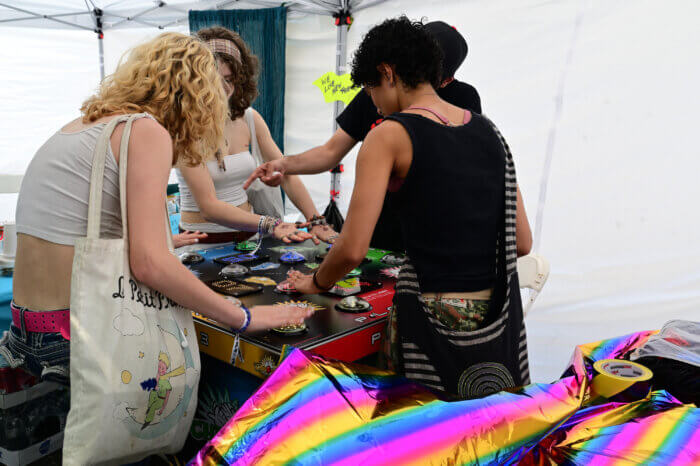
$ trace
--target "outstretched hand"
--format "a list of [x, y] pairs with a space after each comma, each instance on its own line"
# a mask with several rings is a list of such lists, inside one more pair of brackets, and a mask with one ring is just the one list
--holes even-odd
[[172, 236], [173, 242], [173, 247], [178, 248], [184, 246], [198, 243], [200, 239], [207, 238], [208, 234], [197, 231], [193, 232], [189, 231], [185, 231], [185, 232]]
[[284, 175], [284, 168], [282, 165], [281, 160], [275, 160], [273, 161], [264, 163], [257, 167], [244, 183], [243, 188], [247, 189], [256, 179], [260, 179], [264, 183], [269, 186], [275, 187], [280, 185], [282, 183]]
[[304, 225], [299, 226], [294, 224], [283, 222], [276, 226], [273, 234], [276, 239], [279, 239], [286, 243], [297, 242], [302, 242], [313, 237], [313, 235], [304, 231], [298, 230], [299, 227], [303, 227]]

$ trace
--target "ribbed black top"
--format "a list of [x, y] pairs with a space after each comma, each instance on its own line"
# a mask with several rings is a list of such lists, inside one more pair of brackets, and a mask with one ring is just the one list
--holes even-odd
[[504, 210], [504, 193], [505, 153], [497, 135], [487, 121], [476, 113], [467, 125], [453, 127], [444, 125], [419, 115], [406, 113], [397, 113], [386, 118], [399, 122], [408, 131], [413, 147], [412, 164], [401, 188], [390, 195], [394, 204], [399, 211], [406, 251], [414, 266], [422, 292], [455, 292], [476, 291], [493, 287], [496, 273], [497, 234], [502, 231]]

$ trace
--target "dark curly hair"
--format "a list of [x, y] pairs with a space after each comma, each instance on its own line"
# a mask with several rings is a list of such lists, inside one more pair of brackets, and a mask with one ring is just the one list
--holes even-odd
[[241, 57], [240, 63], [233, 57], [227, 54], [215, 52], [215, 57], [228, 64], [231, 69], [234, 82], [234, 91], [228, 102], [231, 120], [234, 120], [242, 116], [245, 110], [250, 106], [257, 96], [258, 59], [249, 49], [245, 42], [239, 34], [225, 28], [216, 26], [199, 30], [196, 35], [205, 42], [212, 39], [223, 39], [231, 41], [235, 44], [240, 51]]
[[410, 20], [403, 15], [397, 18], [389, 19], [371, 29], [364, 37], [358, 48], [354, 53], [351, 76], [354, 83], [359, 86], [376, 86], [380, 84], [381, 76], [376, 67], [382, 63], [392, 66], [404, 85], [411, 89], [415, 88], [422, 83], [429, 83], [435, 88], [439, 87], [442, 69], [443, 52], [433, 37], [426, 29], [422, 22]]

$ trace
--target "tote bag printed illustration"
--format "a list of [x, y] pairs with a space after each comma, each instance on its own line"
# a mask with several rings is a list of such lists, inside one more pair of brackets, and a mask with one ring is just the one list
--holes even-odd
[[[153, 453], [174, 453], [182, 448], [195, 412], [200, 366], [199, 356], [191, 312], [159, 293], [138, 282], [130, 275], [126, 205], [127, 148], [132, 121], [148, 115], [140, 114], [115, 118], [107, 125], [97, 143], [91, 177], [87, 237], [76, 240], [71, 289], [71, 358], [70, 362], [71, 406], [67, 421], [62, 461], [67, 465], [120, 464], [137, 461]], [[127, 120], [122, 138], [119, 163], [123, 237], [118, 239], [99, 239], [103, 176], [109, 139], [116, 125]], [[168, 243], [172, 250], [172, 242], [168, 233]]]

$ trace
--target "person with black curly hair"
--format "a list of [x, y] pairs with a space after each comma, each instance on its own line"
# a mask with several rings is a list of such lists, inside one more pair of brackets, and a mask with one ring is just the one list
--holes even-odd
[[[278, 185], [282, 179], [281, 174], [311, 174], [325, 172], [338, 165], [358, 141], [363, 141], [371, 129], [383, 120], [367, 93], [360, 92], [336, 119], [339, 127], [330, 139], [325, 143], [300, 154], [263, 165], [250, 176], [248, 183], [257, 178], [273, 186]], [[458, 107], [481, 113], [481, 103], [479, 95], [475, 88], [469, 84], [456, 80], [453, 76], [466, 58], [468, 50], [467, 42], [455, 28], [441, 21], [433, 21], [425, 25], [425, 29], [435, 38], [443, 53], [441, 80], [437, 93], [442, 99]], [[399, 225], [398, 214], [389, 201], [386, 200], [371, 241], [372, 247], [397, 251], [404, 251], [404, 244]]]
[[[264, 221], [259, 214], [265, 214], [277, 223], [274, 229], [274, 236], [286, 242], [306, 240], [310, 235], [297, 230], [295, 225], [282, 222], [284, 213], [282, 197], [279, 189], [264, 193], [259, 189], [246, 189], [244, 182], [260, 163], [275, 161], [282, 158], [282, 154], [275, 142], [264, 119], [251, 105], [257, 95], [258, 60], [239, 34], [222, 27], [211, 27], [197, 31], [197, 35], [214, 53], [228, 101], [229, 116], [225, 129], [226, 148], [224, 153], [214, 154], [203, 164], [196, 166], [179, 165], [176, 170], [180, 189], [181, 213], [180, 232], [195, 231], [207, 233], [198, 240], [203, 243], [239, 242], [250, 238]], [[315, 243], [321, 240], [332, 243], [337, 234], [319, 214], [306, 188], [297, 176], [288, 176], [282, 184], [286, 194], [308, 221], [314, 221], [309, 230]], [[260, 184], [261, 189], [271, 189]]]
[[356, 181], [345, 225], [333, 248], [313, 275], [291, 272], [289, 281], [300, 293], [323, 293], [364, 259], [387, 191], [398, 211], [407, 254], [399, 274], [387, 338], [391, 367], [411, 379], [464, 398], [474, 398], [529, 382], [526, 340], [516, 267], [517, 255], [529, 253], [532, 238], [522, 199], [518, 191], [512, 157], [504, 139], [488, 118], [445, 102], [434, 89], [440, 84], [442, 52], [424, 25], [403, 16], [380, 23], [368, 32], [353, 57], [352, 81], [362, 85], [385, 120], [369, 132], [357, 158]]

